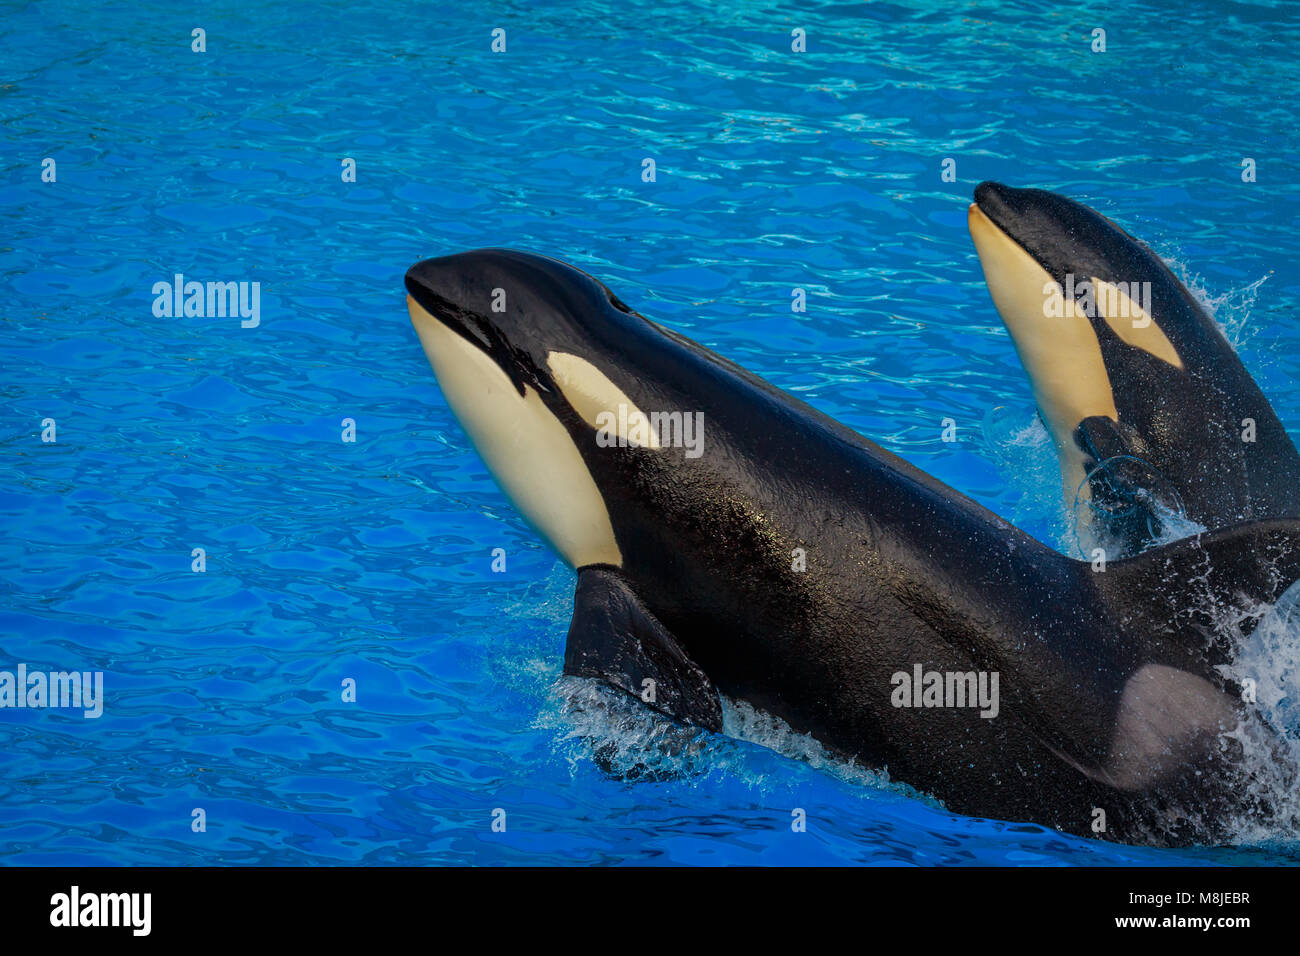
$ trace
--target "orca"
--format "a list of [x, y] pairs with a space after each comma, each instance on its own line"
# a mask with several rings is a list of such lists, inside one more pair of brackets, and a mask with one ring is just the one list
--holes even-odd
[[[409, 315], [448, 404], [495, 478], [540, 536], [577, 574], [574, 610], [564, 654], [565, 673], [598, 679], [692, 728], [722, 730], [721, 693], [774, 714], [837, 754], [880, 769], [959, 813], [1035, 823], [1076, 834], [1137, 843], [1170, 844], [1221, 840], [1238, 814], [1278, 814], [1246, 781], [1278, 740], [1219, 667], [1228, 652], [1220, 611], [1274, 601], [1300, 574], [1300, 521], [1257, 521], [1205, 533], [1096, 570], [1049, 548], [941, 482], [722, 356], [638, 314], [593, 276], [558, 260], [522, 251], [489, 249], [423, 260], [405, 274]], [[672, 413], [700, 415], [705, 441], [695, 457], [671, 432]], [[1268, 759], [1268, 773], [1285, 775], [1282, 760]]]
[[984, 182], [976, 188], [967, 220], [990, 293], [1029, 376], [1040, 412], [1058, 452], [1067, 504], [1081, 493], [1125, 551], [1140, 550], [1162, 534], [1161, 511], [1179, 513], [1210, 531], [1244, 521], [1300, 515], [1300, 456], [1275, 412], [1212, 317], [1153, 251], [1098, 212], [1056, 193]]

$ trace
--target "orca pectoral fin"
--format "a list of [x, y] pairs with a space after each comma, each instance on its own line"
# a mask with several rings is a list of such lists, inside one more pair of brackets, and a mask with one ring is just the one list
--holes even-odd
[[1146, 457], [1151, 453], [1137, 431], [1106, 416], [1091, 416], [1082, 420], [1075, 430], [1075, 442], [1086, 454], [1097, 463], [1120, 456]]
[[566, 641], [564, 672], [569, 675], [598, 678], [678, 720], [717, 732], [722, 730], [722, 715], [719, 694], [707, 675], [686, 655], [675, 639], [638, 598], [626, 580], [615, 569], [598, 566], [579, 568], [573, 617]]
[[1183, 517], [1185, 509], [1178, 491], [1150, 464], [1151, 450], [1137, 430], [1107, 416], [1090, 416], [1079, 423], [1074, 432], [1074, 441], [1084, 456], [1083, 465], [1090, 494], [1093, 521], [1119, 545], [1123, 553], [1137, 553], [1164, 532], [1164, 521], [1172, 516]]

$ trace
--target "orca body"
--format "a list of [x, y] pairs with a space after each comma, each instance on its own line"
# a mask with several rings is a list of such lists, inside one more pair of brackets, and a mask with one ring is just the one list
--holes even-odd
[[[503, 489], [579, 577], [565, 655], [565, 672], [599, 678], [685, 723], [720, 731], [719, 691], [774, 714], [840, 754], [880, 768], [962, 813], [1034, 822], [1082, 835], [1160, 844], [1212, 840], [1243, 806], [1240, 745], [1221, 735], [1268, 736], [1214, 666], [1223, 660], [1214, 611], [1242, 598], [1271, 602], [1300, 575], [1300, 522], [1257, 523], [1207, 534], [1110, 565], [1101, 574], [1046, 547], [959, 493], [744, 369], [629, 309], [598, 280], [554, 259], [510, 250], [487, 250], [421, 261], [405, 277], [411, 318], [450, 405]], [[704, 444], [694, 450], [666, 431], [640, 429], [638, 416], [702, 414]], [[964, 703], [947, 690], [948, 674], [973, 675]], [[997, 687], [996, 707], [975, 705], [976, 687]], [[938, 697], [928, 676], [946, 675]]]
[[1119, 519], [1111, 528], [1127, 551], [1139, 550], [1161, 531], [1157, 505], [1178, 512], [1211, 530], [1240, 522], [1300, 515], [1300, 457], [1278, 417], [1211, 316], [1155, 253], [1108, 219], [1081, 204], [1051, 192], [986, 182], [978, 186], [967, 218], [991, 294], [1030, 377], [1041, 414], [1057, 446], [1067, 503], [1079, 492], [1093, 500], [1100, 514]]

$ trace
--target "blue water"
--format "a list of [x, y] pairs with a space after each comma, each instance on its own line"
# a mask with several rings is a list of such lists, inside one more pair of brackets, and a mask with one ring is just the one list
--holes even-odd
[[[495, 244], [538, 250], [587, 267], [633, 307], [749, 367], [1063, 549], [1070, 547], [1049, 452], [1007, 436], [1034, 426], [1027, 382], [988, 296], [965, 226], [965, 205], [980, 179], [1053, 188], [1089, 202], [1153, 245], [1214, 301], [1250, 369], [1298, 436], [1300, 185], [1296, 179], [1299, 14], [1287, 3], [1078, 3], [657, 3], [313, 3], [41, 2], [5, 4], [0, 23], [0, 322], [0, 668], [104, 671], [106, 710], [98, 721], [67, 710], [0, 710], [0, 858], [22, 864], [685, 863], [1145, 864], [1295, 862], [1300, 835], [1284, 833], [1231, 848], [1164, 851], [1077, 840], [1029, 825], [960, 818], [878, 777], [819, 758], [815, 747], [731, 706], [727, 726], [750, 739], [714, 737], [669, 781], [620, 783], [597, 769], [559, 669], [574, 577], [536, 539], [490, 478], [446, 408], [405, 314], [401, 276], [420, 257]], [[261, 282], [261, 320], [154, 317], [152, 286], [180, 272], [193, 279]], [[626, 714], [605, 728], [626, 754], [646, 731]], [[1089, 51], [1092, 28], [1108, 29], [1106, 54]], [[809, 290], [807, 313], [790, 312], [794, 286]], [[807, 53], [789, 52], [793, 27], [807, 30]], [[492, 28], [506, 28], [507, 52], [490, 52]], [[1257, 161], [1258, 182], [1241, 182], [1242, 157]], [[792, 808], [808, 812], [807, 833], [791, 832]], [[192, 28], [206, 29], [207, 53], [191, 52]], [[507, 572], [491, 573], [491, 549], [506, 550]], [[958, 422], [958, 443], [939, 440], [946, 417]], [[356, 183], [341, 182], [342, 158], [356, 159]], [[956, 158], [957, 182], [941, 181], [943, 158]], [[56, 183], [41, 182], [43, 158], [56, 160]], [[356, 443], [341, 441], [342, 419], [356, 420]], [[45, 418], [56, 420], [57, 443], [40, 440]], [[640, 180], [645, 157], [657, 162], [655, 183]], [[202, 547], [208, 570], [193, 573], [191, 550]], [[340, 699], [346, 678], [357, 681], [357, 702]], [[494, 809], [506, 810], [506, 832], [491, 831]]]

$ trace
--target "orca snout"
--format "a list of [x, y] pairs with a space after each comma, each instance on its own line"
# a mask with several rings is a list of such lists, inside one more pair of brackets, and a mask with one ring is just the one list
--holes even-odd
[[994, 181], [984, 181], [977, 186], [974, 192], [974, 205], [993, 223], [1010, 235], [1019, 238], [1018, 234], [1026, 223], [1026, 217], [1041, 207], [1041, 197], [1049, 195], [1040, 190], [1014, 188]]
[[467, 279], [472, 273], [472, 264], [466, 261], [469, 254], [462, 253], [421, 260], [410, 267], [403, 278], [407, 293], [429, 312], [438, 316], [449, 307], [465, 308], [469, 305]]
[[410, 300], [431, 316], [443, 318], [446, 308], [452, 303], [446, 296], [451, 292], [450, 271], [447, 267], [447, 260], [453, 257], [442, 257], [422, 260], [411, 266], [407, 271], [404, 278], [404, 285]]
[[568, 298], [568, 288], [577, 280], [592, 281], [583, 274], [555, 260], [519, 250], [499, 248], [485, 248], [421, 260], [408, 269], [404, 282], [408, 294], [429, 312], [447, 322], [457, 314], [475, 316], [499, 327], [526, 315], [536, 319], [563, 306]]
[[976, 204], [986, 209], [996, 203], [1004, 203], [1011, 188], [994, 181], [982, 181], [976, 188], [974, 192], [974, 200]]
[[448, 257], [441, 257], [421, 260], [410, 267], [407, 271], [404, 278], [404, 284], [409, 294], [414, 296], [419, 292], [430, 291], [437, 288], [441, 284], [439, 280], [442, 266]]
[[405, 274], [404, 283], [409, 299], [417, 308], [412, 308], [412, 319], [417, 324], [433, 319], [489, 347], [492, 330], [499, 332], [507, 314], [504, 308], [506, 289], [514, 291], [516, 286], [512, 279], [513, 255], [507, 250], [484, 249], [424, 259], [411, 266]]

